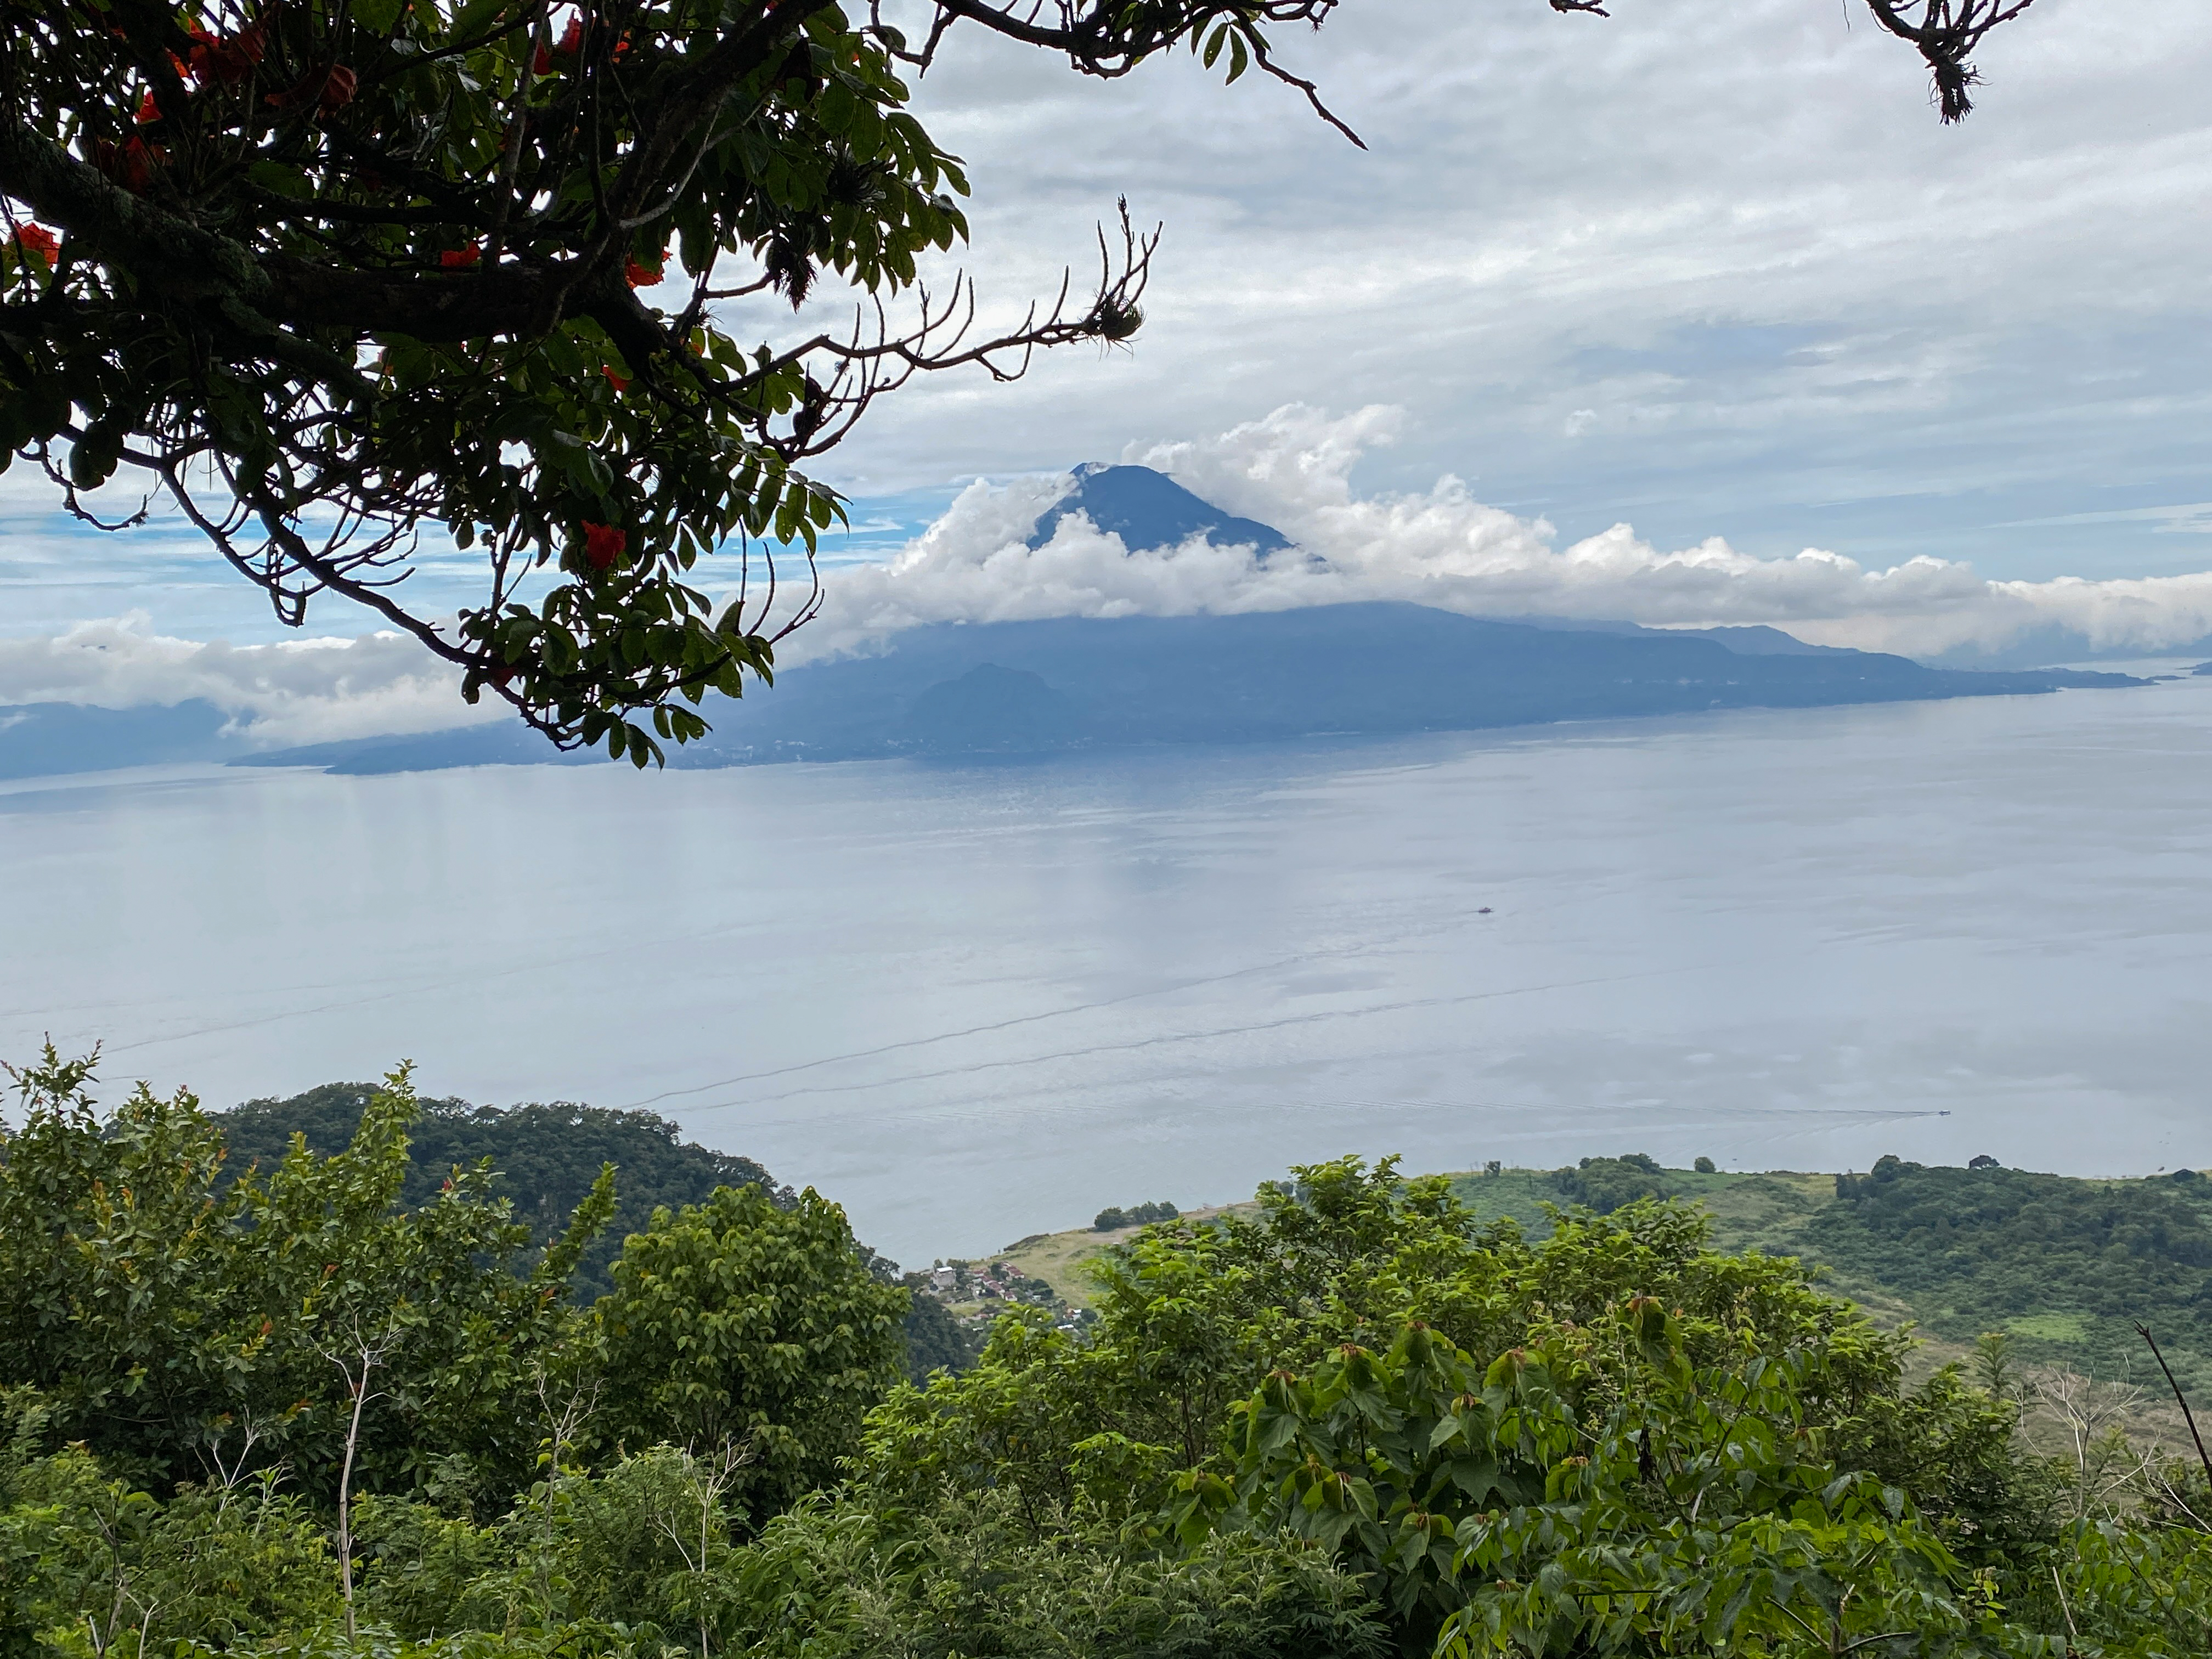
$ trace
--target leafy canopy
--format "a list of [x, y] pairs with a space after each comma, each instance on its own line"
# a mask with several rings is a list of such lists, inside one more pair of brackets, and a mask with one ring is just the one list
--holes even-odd
[[729, 1492], [771, 1510], [829, 1477], [836, 1459], [857, 1444], [862, 1415], [900, 1373], [908, 1291], [884, 1282], [837, 1207], [811, 1193], [771, 1193], [763, 1181], [717, 1188], [695, 1204], [655, 1209], [610, 1264], [614, 1290], [585, 1309], [570, 1294], [584, 1253], [617, 1212], [616, 1170], [604, 1164], [562, 1224], [534, 1250], [488, 1158], [450, 1164], [421, 1192], [409, 1139], [422, 1109], [404, 1066], [362, 1101], [349, 1139], [325, 1157], [296, 1133], [280, 1158], [236, 1168], [216, 1120], [186, 1091], [164, 1100], [143, 1087], [106, 1112], [91, 1097], [92, 1062], [61, 1060], [52, 1052], [18, 1075], [25, 1121], [0, 1144], [0, 1389], [33, 1390], [40, 1433], [82, 1444], [109, 1474], [163, 1486], [183, 1481], [230, 1489], [255, 1476], [280, 1477], [319, 1503], [330, 1499], [349, 1456], [355, 1492], [512, 1493], [530, 1476], [553, 1421], [565, 1445], [642, 1451], [665, 1440], [712, 1455], [735, 1446], [744, 1462]]
[[[571, 1282], [575, 1301], [585, 1304], [613, 1287], [608, 1271], [628, 1232], [645, 1225], [656, 1209], [702, 1203], [720, 1186], [760, 1186], [784, 1208], [796, 1206], [798, 1195], [754, 1160], [683, 1141], [679, 1126], [654, 1114], [561, 1102], [495, 1108], [450, 1098], [422, 1098], [409, 1128], [410, 1158], [398, 1202], [411, 1210], [435, 1202], [450, 1169], [491, 1162], [490, 1197], [511, 1201], [514, 1219], [530, 1225], [532, 1249], [544, 1249], [562, 1236], [605, 1165], [617, 1166], [617, 1203], [605, 1231], [586, 1245]], [[380, 1089], [364, 1083], [331, 1083], [283, 1099], [263, 1098], [213, 1115], [234, 1171], [254, 1162], [271, 1168], [289, 1153], [295, 1133], [320, 1156], [337, 1154], [350, 1144]]]
[[[22, 1291], [0, 1347], [0, 1655], [404, 1654], [409, 1659], [760, 1656], [1115, 1659], [1516, 1656], [1514, 1659], [2194, 1659], [2212, 1617], [2212, 1539], [2188, 1502], [2059, 1513], [2016, 1431], [2015, 1404], [1944, 1370], [1908, 1385], [1903, 1350], [1788, 1261], [1713, 1251], [1701, 1213], [1663, 1200], [1555, 1214], [1542, 1243], [1472, 1216], [1443, 1182], [1342, 1158], [1262, 1188], [1255, 1213], [1157, 1223], [1104, 1256], [1092, 1325], [1071, 1333], [1029, 1309], [1007, 1313], [972, 1371], [892, 1387], [900, 1300], [830, 1206], [809, 1193], [781, 1208], [755, 1183], [654, 1215], [613, 1265], [617, 1290], [583, 1314], [500, 1263], [514, 1224], [466, 1170], [428, 1206], [397, 1206], [412, 1107], [402, 1073], [368, 1103], [352, 1144], [328, 1159], [296, 1145], [271, 1175], [230, 1180], [189, 1097], [93, 1110], [83, 1066], [33, 1066], [25, 1128], [0, 1148], [0, 1266]], [[338, 1514], [318, 1402], [256, 1447], [210, 1436], [205, 1400], [283, 1398], [289, 1363], [399, 1308], [410, 1310], [379, 1363], [360, 1486]]]
[[431, 1203], [400, 1209], [415, 1094], [404, 1067], [372, 1097], [348, 1146], [323, 1158], [300, 1142], [265, 1169], [229, 1170], [220, 1132], [188, 1092], [162, 1100], [143, 1085], [112, 1114], [99, 1111], [89, 1093], [90, 1062], [61, 1062], [51, 1050], [18, 1079], [27, 1115], [20, 1132], [0, 1134], [0, 1383], [40, 1389], [50, 1428], [128, 1473], [169, 1480], [236, 1479], [279, 1461], [318, 1495], [334, 1486], [351, 1399], [343, 1361], [364, 1345], [382, 1356], [365, 1419], [361, 1474], [372, 1484], [410, 1484], [432, 1458], [459, 1453], [499, 1478], [528, 1468], [537, 1436], [514, 1409], [528, 1378], [574, 1336], [565, 1285], [582, 1247], [605, 1224], [614, 1200], [606, 1171], [529, 1273], [511, 1270], [529, 1235], [488, 1192], [489, 1168], [453, 1168]]

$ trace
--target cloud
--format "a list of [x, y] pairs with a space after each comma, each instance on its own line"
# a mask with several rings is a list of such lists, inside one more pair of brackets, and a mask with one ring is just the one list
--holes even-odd
[[2002, 529], [2129, 524], [2147, 524], [2155, 534], [2212, 534], [2212, 501], [2162, 506], [2064, 514], [2040, 519], [2011, 521], [1996, 527]]
[[[2212, 74], [2212, 6], [2044, 1], [1984, 43], [1978, 109], [1958, 127], [1936, 121], [1917, 55], [1837, 0], [1623, 4], [1611, 19], [1559, 15], [1540, 0], [1486, 0], [1478, 6], [1343, 6], [1320, 35], [1285, 29], [1275, 46], [1367, 139], [1355, 150], [1285, 89], [1250, 74], [1228, 88], [1187, 54], [1164, 54], [1110, 83], [1070, 74], [1065, 60], [958, 26], [916, 89], [916, 112], [975, 179], [974, 245], [928, 266], [940, 285], [954, 264], [978, 277], [988, 332], [1091, 258], [1093, 226], [1125, 192], [1139, 218], [1167, 222], [1142, 331], [1127, 350], [1066, 349], [1011, 386], [970, 371], [926, 377], [882, 404], [823, 465], [829, 481], [910, 524], [935, 514], [957, 481], [1058, 468], [1166, 433], [1212, 433], [1287, 402], [1404, 407], [1402, 441], [1364, 452], [1362, 487], [1422, 492], [1450, 471], [1482, 500], [1550, 519], [1568, 546], [1625, 520], [1656, 546], [1688, 546], [1712, 535], [1768, 560], [1814, 544], [1882, 572], [1924, 553], [2003, 578], [2175, 574], [2196, 564], [2203, 519], [2146, 511], [2212, 496], [2212, 335], [2203, 273], [2212, 263], [2212, 154], [2203, 88]], [[140, 604], [164, 633], [240, 639], [276, 632], [257, 594], [172, 526], [107, 539], [54, 522], [52, 495], [21, 465], [0, 477], [0, 633], [44, 633]], [[803, 337], [841, 313], [827, 274], [820, 315], [763, 295], [728, 307], [745, 344]], [[482, 602], [481, 568], [457, 560], [426, 569], [407, 589], [426, 610]], [[376, 624], [332, 605], [314, 623], [332, 631]]]
[[79, 624], [54, 637], [0, 640], [0, 704], [62, 702], [118, 708], [203, 699], [228, 713], [244, 746], [258, 748], [434, 730], [500, 718], [502, 709], [486, 705], [472, 709], [459, 699], [460, 676], [401, 634], [377, 633], [354, 639], [320, 638], [242, 647], [169, 637], [150, 632], [143, 612]]
[[1206, 433], [1286, 402], [1402, 404], [1412, 415], [1405, 443], [1366, 462], [1364, 482], [1404, 490], [1456, 471], [1487, 499], [1546, 511], [1572, 540], [1626, 518], [1667, 544], [1715, 534], [1770, 556], [1814, 543], [1884, 567], [1924, 551], [2007, 577], [2149, 574], [2188, 558], [2154, 520], [1999, 528], [2078, 513], [2202, 498], [2212, 419], [2212, 337], [2200, 274], [2212, 260], [2212, 161], [2202, 88], [2212, 67], [2212, 8], [2042, 3], [1984, 43], [1977, 112], [1959, 127], [1936, 122], [1917, 55], [1869, 23], [1857, 0], [1618, 6], [1612, 19], [1558, 15], [1539, 0], [1492, 0], [1478, 7], [1342, 7], [1318, 37], [1285, 30], [1279, 54], [1320, 84], [1370, 147], [1354, 151], [1280, 88], [1249, 76], [1231, 88], [1180, 56], [1103, 86], [1042, 54], [955, 27], [915, 106], [976, 179], [975, 247], [960, 257], [1000, 308], [1053, 288], [1118, 193], [1168, 225], [1142, 331], [1131, 351], [1056, 353], [1013, 388], [939, 376], [881, 406], [831, 465], [860, 494], [1065, 465], [1164, 428]]
[[[882, 648], [902, 629], [930, 623], [1256, 611], [1370, 600], [1407, 601], [1472, 615], [1636, 622], [1656, 626], [1774, 624], [1809, 641], [1926, 656], [2069, 635], [2089, 648], [2158, 653], [2212, 635], [2212, 572], [2148, 578], [1987, 580], [1966, 562], [1921, 556], [1877, 568], [1817, 548], [1785, 557], [1757, 557], [1716, 537], [1668, 549], [1622, 524], [1565, 543], [1552, 523], [1481, 502], [1461, 477], [1446, 474], [1425, 489], [1362, 493], [1353, 477], [1369, 455], [1407, 440], [1404, 411], [1373, 404], [1340, 416], [1294, 404], [1209, 438], [1128, 446], [1121, 459], [1164, 471], [1223, 510], [1276, 526], [1297, 545], [1262, 562], [1250, 548], [1204, 541], [1134, 551], [1079, 512], [1061, 519], [1048, 543], [1025, 545], [1041, 515], [1073, 488], [1069, 473], [970, 483], [927, 530], [889, 561], [827, 572], [823, 613], [779, 650], [784, 667]], [[203, 698], [231, 714], [242, 742], [259, 747], [425, 731], [503, 718], [500, 707], [463, 705], [456, 673], [397, 633], [238, 647], [155, 634], [143, 613], [78, 625], [52, 637], [0, 640], [0, 704], [62, 700], [116, 708]]]
[[1777, 624], [1812, 641], [1928, 656], [1962, 647], [1991, 651], [2053, 627], [2073, 631], [2096, 649], [2179, 647], [2212, 632], [2212, 573], [2121, 580], [1985, 580], [1967, 563], [1919, 556], [1880, 568], [1817, 548], [1787, 557], [1755, 557], [1715, 537], [1672, 550], [1656, 546], [1625, 522], [1561, 546], [1553, 525], [1480, 502], [1462, 479], [1447, 474], [1425, 490], [1359, 495], [1352, 477], [1367, 452], [1402, 440], [1403, 412], [1373, 405], [1339, 418], [1296, 404], [1206, 440], [1130, 446], [1121, 459], [1164, 471], [1218, 507], [1279, 527], [1310, 557], [1258, 562], [1249, 549], [1216, 547], [1202, 540], [1133, 553], [1079, 513], [1063, 519], [1051, 541], [1033, 551], [1024, 544], [1040, 514], [1069, 489], [1066, 477], [970, 485], [927, 532], [890, 563], [830, 574], [823, 616], [793, 640], [791, 661], [872, 647], [900, 629], [926, 623], [1248, 611], [1372, 599], [1407, 600], [1469, 614], [1632, 621], [1656, 626]]

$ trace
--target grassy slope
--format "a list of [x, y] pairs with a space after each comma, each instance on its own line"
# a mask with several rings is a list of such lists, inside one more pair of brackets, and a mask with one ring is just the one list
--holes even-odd
[[[1942, 1240], [1881, 1234], [1837, 1199], [1835, 1176], [1817, 1173], [1713, 1174], [1668, 1170], [1664, 1177], [1669, 1192], [1702, 1204], [1712, 1217], [1717, 1247], [1801, 1258], [1820, 1271], [1824, 1282], [1889, 1329], [1912, 1324], [1925, 1340], [1923, 1365], [1966, 1354], [1979, 1330], [2002, 1326], [2029, 1361], [2073, 1365], [2093, 1375], [2156, 1382], [2129, 1328], [2129, 1273], [2100, 1274], [2094, 1251], [2039, 1249], [2033, 1240], [2008, 1234], [2014, 1305], [1998, 1315], [1960, 1292], [1980, 1285], [1960, 1273], [1990, 1274], [1987, 1263], [1942, 1266]], [[1475, 1173], [1454, 1176], [1454, 1192], [1482, 1220], [1512, 1216], [1533, 1238], [1549, 1231], [1544, 1205], [1560, 1201], [1547, 1171], [1509, 1169], [1494, 1176]], [[1101, 1234], [1082, 1230], [1033, 1237], [1003, 1254], [1024, 1273], [1051, 1282], [1073, 1305], [1082, 1305], [1089, 1285], [1085, 1264], [1131, 1233]], [[2169, 1306], [2152, 1317], [2185, 1382], [2200, 1390], [2212, 1385], [2212, 1309]], [[2172, 1191], [2166, 1182], [2082, 1181], [2060, 1183], [2071, 1198], [2111, 1194], [2125, 1204], [2166, 1202]], [[1961, 1184], [1973, 1180], [1966, 1171], [1929, 1171], [1929, 1176]], [[2212, 1194], [2194, 1206], [2212, 1223]], [[2172, 1246], [2180, 1261], [2194, 1246], [2184, 1237]]]
[[[1804, 1220], [1816, 1209], [1834, 1200], [1832, 1176], [1784, 1173], [1752, 1176], [1668, 1171], [1684, 1194], [1704, 1202], [1715, 1218], [1716, 1242], [1729, 1250], [1758, 1249], [1771, 1255], [1799, 1255]], [[1105, 1233], [1079, 1229], [1027, 1237], [992, 1259], [1012, 1261], [1024, 1273], [1049, 1281], [1072, 1305], [1086, 1305], [1088, 1286], [1087, 1264], [1114, 1245], [1135, 1235], [1136, 1228]], [[1545, 1170], [1510, 1169], [1494, 1177], [1469, 1172], [1452, 1176], [1454, 1194], [1482, 1222], [1510, 1217], [1519, 1221], [1528, 1237], [1540, 1238], [1550, 1231], [1543, 1205], [1561, 1201]], [[1868, 1299], [1838, 1285], [1838, 1289], [1858, 1300]]]

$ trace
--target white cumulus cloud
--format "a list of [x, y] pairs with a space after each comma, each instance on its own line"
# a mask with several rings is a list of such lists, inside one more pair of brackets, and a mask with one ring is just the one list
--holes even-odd
[[1988, 581], [1966, 563], [1919, 556], [1882, 568], [1814, 548], [1781, 559], [1752, 556], [1717, 538], [1674, 550], [1655, 546], [1625, 523], [1562, 546], [1552, 525], [1479, 502], [1462, 479], [1447, 474], [1426, 490], [1358, 495], [1350, 483], [1353, 466], [1369, 449], [1396, 441], [1405, 423], [1401, 410], [1374, 405], [1340, 417], [1296, 404], [1206, 440], [1129, 446], [1121, 459], [1161, 470], [1216, 507], [1277, 526], [1309, 556], [1257, 560], [1249, 550], [1194, 542], [1133, 552], [1078, 513], [1062, 519], [1051, 541], [1032, 550], [1024, 544], [1039, 515], [1070, 488], [1066, 477], [971, 484], [930, 529], [890, 563], [833, 574], [823, 617], [793, 641], [793, 660], [867, 647], [900, 629], [924, 623], [1243, 611], [1372, 599], [1406, 600], [1471, 614], [1632, 621], [1660, 627], [1772, 623], [1814, 641], [1929, 655], [1961, 646], [1994, 650], [2053, 626], [2075, 631], [2097, 649], [2177, 647], [2212, 632], [2212, 573], [2136, 579]]
[[[1340, 416], [1293, 404], [1206, 440], [1129, 445], [1121, 459], [1160, 470], [1225, 512], [1275, 526], [1297, 544], [1263, 561], [1250, 549], [1194, 538], [1172, 547], [1133, 550], [1079, 511], [1063, 517], [1041, 547], [1026, 545], [1041, 516], [1073, 487], [1068, 474], [971, 483], [928, 529], [889, 562], [830, 572], [822, 614], [779, 651], [784, 666], [883, 648], [902, 629], [927, 623], [1254, 611], [1370, 600], [1403, 600], [1478, 616], [1632, 621], [1658, 627], [1771, 623], [1808, 641], [1929, 656], [1961, 647], [1990, 652], [2062, 629], [2091, 648], [2158, 653], [2212, 635], [2212, 572], [2143, 578], [1988, 580], [1965, 562], [1922, 556], [1879, 568], [1816, 548], [1784, 558], [1750, 556], [1716, 537], [1676, 549], [1656, 546], [1625, 523], [1563, 545], [1552, 524], [1480, 502], [1455, 475], [1419, 491], [1358, 494], [1351, 479], [1364, 454], [1401, 439], [1403, 413], [1374, 405]], [[52, 637], [0, 640], [0, 705], [59, 700], [118, 708], [204, 698], [229, 714], [243, 745], [264, 747], [437, 729], [504, 717], [501, 706], [462, 704], [457, 673], [397, 633], [240, 647], [166, 636], [138, 614], [80, 624]]]
[[269, 747], [441, 729], [498, 717], [501, 711], [487, 704], [473, 710], [459, 700], [460, 676], [402, 634], [376, 633], [354, 639], [319, 638], [243, 647], [166, 636], [152, 632], [143, 612], [85, 623], [52, 637], [0, 639], [0, 704], [69, 702], [116, 708], [203, 700], [228, 714], [243, 747]]

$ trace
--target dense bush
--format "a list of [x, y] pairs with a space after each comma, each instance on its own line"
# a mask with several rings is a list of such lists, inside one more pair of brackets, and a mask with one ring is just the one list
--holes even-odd
[[[654, 1215], [611, 1262], [614, 1292], [585, 1310], [566, 1294], [577, 1256], [616, 1202], [607, 1177], [538, 1257], [481, 1169], [408, 1206], [406, 1076], [374, 1094], [344, 1150], [232, 1180], [208, 1121], [185, 1096], [96, 1111], [84, 1069], [49, 1060], [29, 1073], [25, 1127], [0, 1147], [0, 1265], [23, 1290], [0, 1333], [0, 1656], [392, 1656], [392, 1659], [1267, 1659], [1430, 1654], [1439, 1659], [1802, 1659], [1855, 1652], [1891, 1659], [2181, 1659], [2212, 1629], [2212, 1547], [2185, 1477], [2072, 1510], [2016, 1434], [2017, 1405], [1993, 1361], [1986, 1389], [1948, 1368], [1908, 1387], [1905, 1349], [1785, 1261], [1715, 1252], [1701, 1212], [1649, 1197], [1564, 1212], [1543, 1242], [1471, 1217], [1444, 1182], [1345, 1158], [1261, 1188], [1254, 1212], [1159, 1222], [1099, 1259], [1092, 1320], [1078, 1329], [1032, 1306], [1009, 1309], [969, 1370], [898, 1382], [907, 1297], [823, 1200], [745, 1184]], [[1837, 1208], [1911, 1195], [1912, 1167], [1888, 1163]], [[1646, 1158], [1584, 1164], [1585, 1180], [1654, 1179]]]
[[1092, 1230], [1103, 1232], [1176, 1219], [1181, 1215], [1177, 1206], [1164, 1201], [1152, 1201], [1126, 1208], [1109, 1207], [1098, 1212], [1092, 1224]]
[[601, 1442], [635, 1448], [665, 1443], [690, 1447], [740, 1446], [745, 1454], [728, 1481], [730, 1501], [758, 1517], [831, 1480], [838, 1461], [858, 1448], [860, 1416], [903, 1371], [902, 1323], [911, 1293], [876, 1279], [857, 1255], [842, 1210], [808, 1190], [792, 1211], [777, 1208], [759, 1187], [718, 1189], [704, 1205], [656, 1212], [647, 1230], [630, 1236], [613, 1265], [616, 1290], [592, 1308], [596, 1371], [604, 1384], [593, 1418]]
[[934, 1294], [915, 1294], [904, 1322], [905, 1366], [908, 1381], [921, 1386], [936, 1370], [958, 1371], [971, 1366], [982, 1350], [983, 1340], [973, 1328], [954, 1316]]
[[1616, 1158], [1583, 1158], [1577, 1166], [1555, 1170], [1550, 1178], [1553, 1188], [1568, 1201], [1605, 1215], [1637, 1200], [1673, 1196], [1677, 1189], [1661, 1166], [1647, 1154], [1630, 1153]]
[[526, 1273], [514, 1270], [529, 1235], [489, 1193], [489, 1170], [453, 1170], [428, 1203], [401, 1209], [415, 1098], [404, 1069], [373, 1097], [346, 1149], [327, 1159], [300, 1148], [270, 1168], [232, 1176], [221, 1133], [187, 1093], [161, 1100], [143, 1086], [105, 1118], [85, 1095], [88, 1067], [59, 1062], [52, 1053], [23, 1079], [27, 1120], [4, 1144], [0, 1209], [0, 1382], [39, 1389], [51, 1433], [83, 1443], [117, 1474], [157, 1482], [228, 1480], [278, 1465], [316, 1502], [332, 1496], [350, 1448], [355, 1483], [372, 1487], [410, 1485], [431, 1459], [459, 1455], [508, 1490], [528, 1474], [538, 1434], [524, 1407], [532, 1379], [578, 1346], [584, 1326], [568, 1300], [568, 1274], [613, 1206], [611, 1178], [604, 1171], [567, 1228]]

